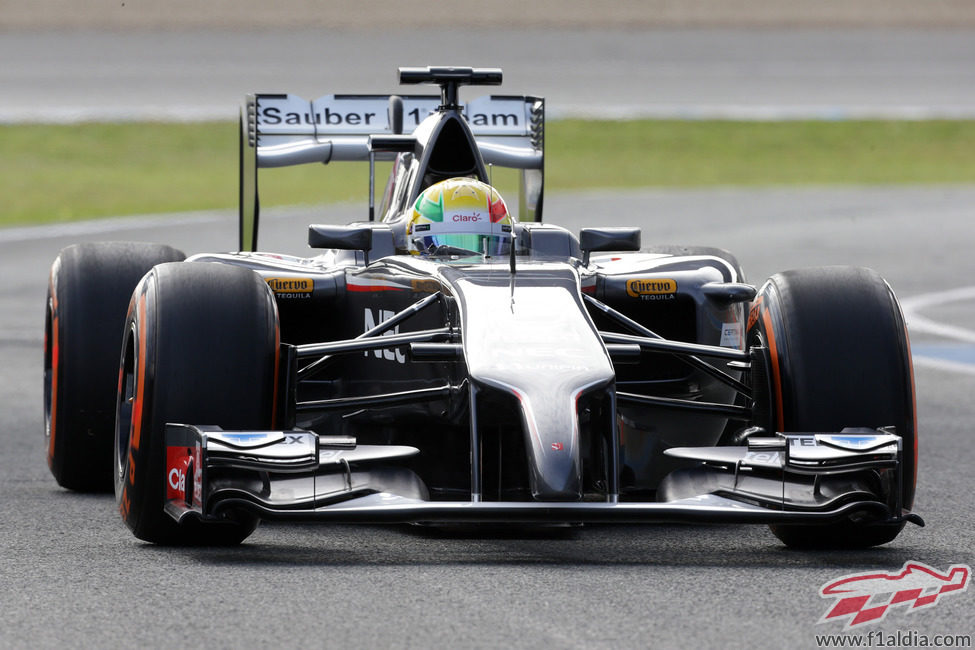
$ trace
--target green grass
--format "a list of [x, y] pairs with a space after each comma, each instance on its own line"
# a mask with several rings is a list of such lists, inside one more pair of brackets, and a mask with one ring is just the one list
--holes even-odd
[[[693, 121], [586, 122], [572, 120], [554, 124], [547, 142], [548, 186], [552, 188], [574, 187], [582, 178], [584, 187], [754, 185], [885, 184], [929, 183], [975, 183], [975, 121], [821, 121], [753, 122]], [[585, 152], [595, 152], [591, 159]]]
[[[167, 124], [153, 123], [108, 124], [0, 126], [0, 196], [4, 197], [0, 215], [0, 224], [53, 222], [103, 216], [227, 208], [237, 205], [237, 125], [233, 123]], [[368, 193], [367, 167], [360, 165], [337, 165], [328, 167], [309, 165], [285, 170], [269, 170], [261, 174], [276, 182], [262, 185], [262, 203], [268, 205], [350, 199]]]
[[[547, 124], [546, 163], [548, 191], [589, 188], [661, 186], [975, 183], [975, 121], [895, 121], [791, 122], [675, 121], [659, 120], [605, 121], [563, 120]], [[0, 225], [52, 222], [104, 216], [236, 207], [237, 198], [237, 124], [224, 122], [191, 124], [146, 123], [0, 126]], [[337, 164], [326, 167], [315, 165], [261, 171], [261, 199], [264, 206], [365, 199], [368, 183], [366, 164]]]

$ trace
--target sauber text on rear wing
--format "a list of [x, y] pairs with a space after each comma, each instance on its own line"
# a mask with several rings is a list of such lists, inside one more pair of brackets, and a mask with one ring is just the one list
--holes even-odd
[[[259, 214], [258, 172], [260, 168], [340, 161], [391, 160], [395, 154], [387, 151], [374, 151], [370, 137], [397, 134], [393, 127], [401, 119], [403, 133], [409, 134], [440, 107], [441, 98], [434, 95], [327, 95], [311, 101], [289, 94], [256, 94], [247, 96], [241, 112], [240, 152], [240, 249], [248, 252], [256, 249]], [[537, 220], [540, 216], [544, 168], [544, 100], [538, 97], [490, 95], [478, 98], [464, 105], [462, 113], [470, 127], [484, 163], [521, 170], [520, 216], [524, 220]], [[401, 102], [402, 115], [391, 118], [390, 106]]]

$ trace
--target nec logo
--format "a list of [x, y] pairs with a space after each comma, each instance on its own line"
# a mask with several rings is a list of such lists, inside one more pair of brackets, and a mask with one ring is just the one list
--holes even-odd
[[905, 563], [901, 570], [893, 573], [871, 572], [847, 575], [823, 585], [820, 590], [820, 597], [836, 599], [834, 603], [818, 623], [846, 620], [846, 628], [882, 621], [892, 607], [904, 606], [905, 613], [911, 613], [935, 606], [942, 596], [962, 593], [967, 589], [971, 570], [968, 565], [952, 565], [945, 574], [916, 560]]
[[[396, 362], [402, 364], [406, 363], [406, 356], [400, 348], [393, 349], [378, 349], [370, 351], [366, 350], [363, 355], [367, 357], [371, 354], [377, 358]], [[364, 311], [364, 331], [368, 331], [376, 327], [377, 323], [381, 323], [395, 315], [396, 312], [388, 310], [378, 310], [378, 321], [372, 309], [366, 308]], [[385, 335], [399, 334], [399, 325], [384, 334]]]

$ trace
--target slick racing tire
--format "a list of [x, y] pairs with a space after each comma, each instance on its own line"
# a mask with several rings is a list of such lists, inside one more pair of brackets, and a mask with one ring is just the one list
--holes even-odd
[[183, 260], [184, 254], [167, 246], [145, 243], [114, 242], [72, 245], [62, 250], [52, 265], [47, 295], [44, 352], [44, 410], [46, 454], [49, 468], [60, 486], [77, 491], [111, 491], [113, 483], [111, 472], [118, 359], [126, 310], [132, 293], [141, 278], [156, 264]]
[[157, 265], [141, 282], [134, 293], [125, 322], [125, 339], [119, 374], [115, 454], [116, 500], [123, 519], [139, 540], [170, 545], [236, 545], [256, 529], [257, 518], [242, 511], [224, 512], [220, 521], [192, 521], [180, 524], [164, 511], [167, 495], [165, 423], [216, 425], [228, 430], [265, 430], [272, 429], [279, 343], [278, 317], [272, 293], [260, 276], [247, 269], [214, 263], [191, 263]]
[[[772, 276], [763, 287], [749, 315], [748, 344], [763, 346], [769, 353], [768, 430], [792, 432], [837, 432], [846, 427], [894, 427], [903, 440], [902, 508], [910, 509], [913, 504], [916, 480], [917, 442], [913, 373], [907, 332], [901, 309], [887, 283], [873, 270], [849, 267], [828, 267], [789, 271]], [[771, 525], [772, 532], [789, 547], [828, 547], [861, 548], [891, 542], [905, 524], [871, 524], [849, 520], [827, 525]], [[886, 498], [895, 486], [886, 485], [887, 494], [877, 495]]]

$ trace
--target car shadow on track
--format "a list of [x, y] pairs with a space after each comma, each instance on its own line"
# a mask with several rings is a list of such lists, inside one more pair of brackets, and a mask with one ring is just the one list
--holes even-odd
[[768, 568], [821, 569], [824, 565], [840, 571], [869, 565], [896, 566], [918, 555], [916, 548], [894, 544], [863, 550], [796, 551], [783, 546], [763, 527], [748, 526], [706, 527], [685, 525], [554, 527], [512, 527], [322, 526], [286, 525], [265, 525], [240, 547], [183, 549], [203, 565], [276, 566], [488, 565], [502, 566], [541, 565], [576, 567], [594, 566]]
[[858, 569], [864, 566], [897, 566], [920, 557], [930, 563], [950, 564], [960, 559], [921, 545], [911, 527], [889, 545], [861, 550], [795, 550], [784, 547], [764, 526], [664, 524], [652, 525], [589, 525], [585, 526], [491, 525], [480, 526], [356, 525], [265, 523], [239, 547], [222, 548], [158, 546], [137, 541], [119, 520], [112, 495], [80, 494], [55, 489], [44, 497], [48, 535], [65, 534], [81, 544], [110, 538], [109, 546], [126, 554], [185, 557], [202, 565], [254, 567], [267, 566], [380, 566], [385, 565], [584, 566], [798, 568]]

